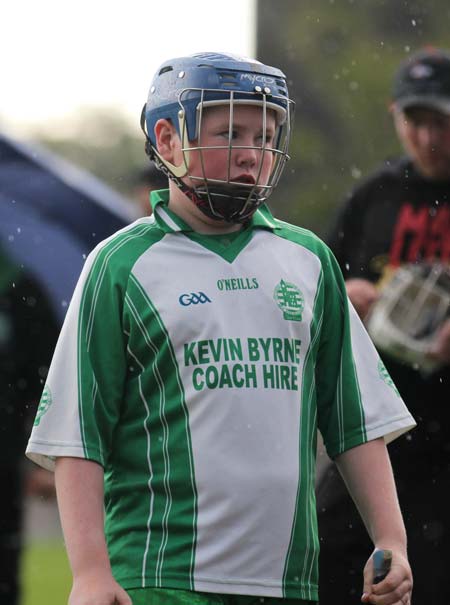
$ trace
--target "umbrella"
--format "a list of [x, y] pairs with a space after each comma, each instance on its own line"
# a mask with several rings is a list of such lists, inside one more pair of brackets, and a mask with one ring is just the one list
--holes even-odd
[[0, 242], [3, 249], [17, 264], [36, 278], [46, 290], [58, 317], [62, 321], [86, 256], [98, 242], [104, 239], [136, 218], [132, 204], [90, 174], [58, 158], [46, 150], [36, 146], [31, 147], [0, 134]]

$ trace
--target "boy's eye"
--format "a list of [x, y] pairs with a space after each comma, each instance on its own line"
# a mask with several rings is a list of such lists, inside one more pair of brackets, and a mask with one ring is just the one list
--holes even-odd
[[[223, 138], [234, 140], [239, 138], [240, 134], [238, 130], [232, 130], [230, 134], [230, 129], [222, 129], [219, 131], [217, 131], [217, 136]], [[265, 140], [262, 133], [255, 136], [254, 141], [259, 145], [265, 142], [265, 145], [270, 146], [273, 142], [274, 138], [274, 134], [269, 131], [266, 135]]]
[[237, 137], [237, 132], [234, 130], [231, 131], [231, 135], [229, 129], [227, 129], [219, 132], [218, 131], [218, 136], [227, 138], [227, 139], [231, 136], [232, 139]]
[[270, 146], [272, 143], [274, 139], [274, 137], [273, 133], [266, 133], [265, 139], [262, 133], [257, 138], [258, 141], [262, 143], [264, 141], [267, 146]]

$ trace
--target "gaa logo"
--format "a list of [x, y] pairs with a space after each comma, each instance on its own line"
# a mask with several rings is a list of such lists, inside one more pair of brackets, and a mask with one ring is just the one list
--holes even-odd
[[188, 294], [182, 294], [179, 298], [179, 303], [183, 306], [202, 304], [209, 302], [210, 303], [211, 301], [207, 295], [202, 292], [196, 293], [192, 292]]

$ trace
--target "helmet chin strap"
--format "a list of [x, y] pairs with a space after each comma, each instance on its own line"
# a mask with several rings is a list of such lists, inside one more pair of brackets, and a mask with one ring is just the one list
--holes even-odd
[[231, 223], [243, 223], [248, 221], [260, 205], [264, 202], [264, 198], [257, 194], [254, 187], [244, 187], [239, 185], [226, 183], [223, 184], [217, 183], [202, 185], [193, 189], [196, 200], [192, 200], [202, 212], [211, 218], [218, 220], [224, 220]]
[[255, 186], [242, 186], [237, 184], [223, 183], [205, 183], [196, 187], [190, 187], [179, 177], [175, 175], [160, 157], [153, 153], [152, 160], [156, 163], [157, 167], [165, 173], [187, 197], [194, 204], [207, 216], [214, 220], [240, 224], [247, 222], [264, 202], [266, 198], [257, 194]]
[[205, 184], [194, 188], [188, 187], [182, 180], [170, 176], [180, 189], [205, 215], [214, 220], [240, 224], [248, 221], [263, 202], [264, 198], [260, 196], [254, 191], [254, 187], [248, 188], [237, 185], [225, 183], [221, 184], [217, 183], [209, 184]]

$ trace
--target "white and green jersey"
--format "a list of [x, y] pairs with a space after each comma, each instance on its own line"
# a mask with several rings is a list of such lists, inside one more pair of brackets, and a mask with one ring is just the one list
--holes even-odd
[[257, 211], [248, 228], [229, 239], [196, 234], [166, 207], [167, 192], [159, 192], [159, 201], [153, 200], [154, 216], [143, 218], [101, 243], [89, 256], [77, 287], [54, 356], [27, 452], [34, 461], [51, 468], [55, 457], [70, 456], [94, 460], [105, 468], [106, 535], [115, 578], [125, 587], [170, 587], [210, 592], [317, 599], [317, 561], [319, 549], [314, 496], [316, 436], [318, 426], [331, 456], [383, 435], [390, 439], [415, 425], [353, 310], [348, 308], [342, 277], [328, 248], [312, 233], [274, 219], [265, 207]]

